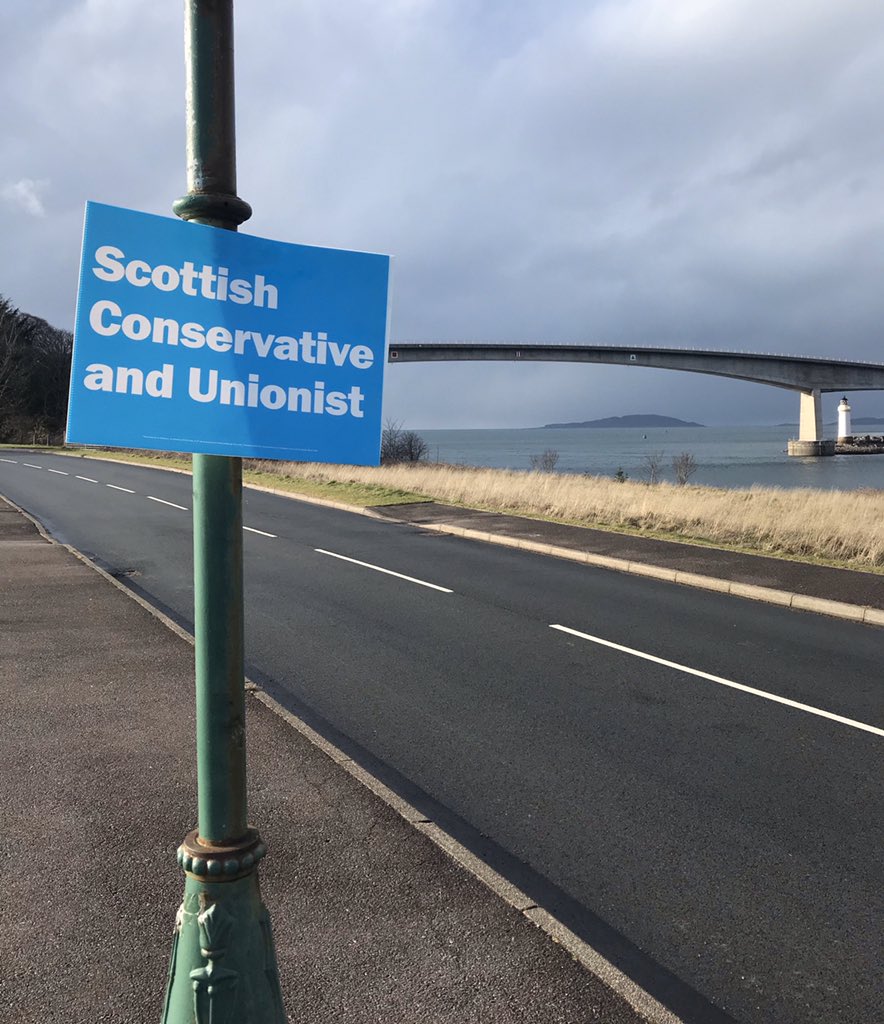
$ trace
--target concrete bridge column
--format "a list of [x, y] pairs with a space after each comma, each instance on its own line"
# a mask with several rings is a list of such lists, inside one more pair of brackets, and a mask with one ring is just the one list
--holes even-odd
[[800, 391], [799, 439], [788, 440], [788, 455], [799, 456], [833, 455], [835, 450], [835, 440], [824, 440], [822, 436], [822, 418], [821, 393], [819, 389], [813, 389], [812, 391]]
[[821, 393], [819, 389], [815, 389], [809, 392], [800, 392], [799, 441], [817, 442], [822, 440], [822, 424]]

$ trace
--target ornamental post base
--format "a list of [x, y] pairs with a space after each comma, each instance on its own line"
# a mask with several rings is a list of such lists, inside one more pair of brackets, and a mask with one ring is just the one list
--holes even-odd
[[270, 920], [260, 896], [257, 863], [267, 850], [256, 834], [251, 832], [241, 843], [224, 847], [203, 845], [195, 832], [189, 835], [178, 851], [178, 859], [185, 871], [185, 896], [176, 918], [163, 1024], [286, 1024]]

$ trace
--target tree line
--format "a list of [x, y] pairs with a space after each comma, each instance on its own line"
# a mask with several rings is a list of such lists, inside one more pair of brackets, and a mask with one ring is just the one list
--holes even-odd
[[7, 299], [0, 294], [0, 443], [56, 444], [63, 442], [66, 419], [73, 337], [71, 332], [55, 328], [45, 320], [20, 311]]

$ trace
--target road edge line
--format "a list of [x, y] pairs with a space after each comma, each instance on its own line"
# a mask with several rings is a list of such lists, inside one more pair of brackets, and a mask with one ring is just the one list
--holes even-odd
[[[243, 482], [243, 488], [271, 494], [311, 504], [319, 505], [366, 516], [366, 517], [391, 522], [387, 516], [380, 515], [369, 507], [350, 504], [284, 490], [247, 482]], [[92, 459], [98, 462], [106, 462], [118, 465], [152, 469], [191, 476], [192, 471], [177, 467], [160, 465], [153, 463], [86, 455], [78, 455], [62, 451], [51, 453], [74, 459]]]
[[[683, 1020], [657, 1000], [592, 946], [579, 937], [528, 896], [386, 785], [337, 746], [322, 736], [297, 715], [278, 702], [259, 685], [245, 676], [246, 692], [280, 718], [363, 787], [389, 807], [442, 852], [566, 951], [569, 955], [651, 1024], [684, 1024]], [[53, 537], [39, 520], [1, 493], [0, 498], [34, 525], [40, 536], [49, 543], [64, 549], [135, 602], [193, 648], [194, 636], [142, 596], [136, 593], [78, 549]]]

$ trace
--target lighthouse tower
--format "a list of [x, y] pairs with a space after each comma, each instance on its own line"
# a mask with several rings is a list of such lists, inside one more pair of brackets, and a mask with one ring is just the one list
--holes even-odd
[[851, 408], [845, 396], [838, 405], [838, 418], [837, 441], [842, 443], [852, 436], [851, 421]]

